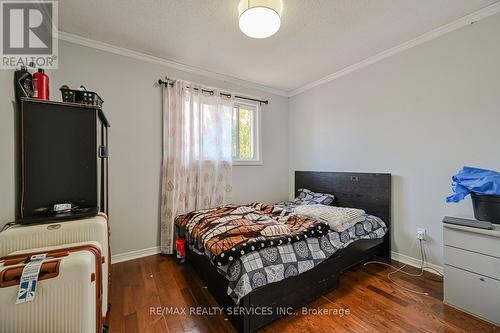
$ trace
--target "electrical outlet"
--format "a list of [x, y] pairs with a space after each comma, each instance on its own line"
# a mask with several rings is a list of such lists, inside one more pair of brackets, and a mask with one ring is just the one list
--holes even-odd
[[423, 228], [417, 228], [417, 239], [421, 240], [425, 240], [425, 236], [426, 230]]

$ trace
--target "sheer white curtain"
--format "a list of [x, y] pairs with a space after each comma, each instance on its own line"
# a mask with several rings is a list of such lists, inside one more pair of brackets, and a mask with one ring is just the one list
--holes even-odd
[[194, 89], [193, 85], [180, 81], [176, 81], [173, 86], [162, 87], [163, 105], [163, 152], [162, 175], [161, 204], [161, 251], [168, 254], [173, 253], [174, 245], [174, 220], [176, 216], [193, 210], [214, 207], [226, 204], [230, 198], [232, 190], [232, 101], [226, 97], [220, 96], [217, 91], [212, 95]]

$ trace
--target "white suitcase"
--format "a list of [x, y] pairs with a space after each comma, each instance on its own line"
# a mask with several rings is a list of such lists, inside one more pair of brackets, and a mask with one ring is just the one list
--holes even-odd
[[[41, 248], [24, 251], [18, 251], [1, 259], [0, 266], [0, 332], [27, 333], [63, 333], [70, 332], [81, 333], [102, 332], [102, 318], [101, 314], [102, 294], [102, 261], [100, 244], [95, 242], [69, 244], [64, 246]], [[27, 260], [32, 255], [46, 252], [47, 256], [40, 269], [36, 293], [34, 301], [16, 304], [21, 274]]]
[[96, 217], [69, 221], [63, 221], [46, 224], [20, 225], [13, 225], [0, 233], [0, 258], [16, 251], [51, 246], [62, 245], [70, 243], [96, 241], [101, 245], [103, 261], [103, 293], [102, 316], [106, 317], [108, 308], [110, 271], [111, 266], [109, 240], [109, 228], [106, 214], [100, 213]]

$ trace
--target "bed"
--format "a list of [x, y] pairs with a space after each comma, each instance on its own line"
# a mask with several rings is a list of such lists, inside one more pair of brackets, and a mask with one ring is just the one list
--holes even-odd
[[193, 267], [218, 303], [225, 311], [229, 319], [238, 332], [252, 332], [304, 305], [326, 293], [338, 287], [341, 273], [351, 267], [375, 256], [385, 259], [390, 259], [391, 247], [390, 239], [391, 221], [391, 175], [378, 173], [360, 173], [295, 171], [295, 190], [297, 195], [299, 189], [306, 188], [315, 192], [335, 194], [334, 206], [364, 209], [366, 213], [377, 217], [383, 220], [388, 230], [381, 238], [369, 239], [359, 239], [340, 249], [317, 265], [297, 275], [288, 277], [280, 281], [267, 284], [247, 292], [244, 297], [238, 298], [239, 302], [235, 305], [235, 298], [228, 295], [228, 289], [231, 285], [229, 281], [207, 256], [196, 253], [188, 247], [186, 254], [187, 262]]

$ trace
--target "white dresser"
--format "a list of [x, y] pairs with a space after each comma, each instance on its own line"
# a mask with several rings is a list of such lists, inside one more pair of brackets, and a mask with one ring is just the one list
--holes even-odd
[[494, 323], [500, 326], [500, 225], [495, 225], [495, 230], [487, 230], [443, 223], [444, 253], [444, 303]]

